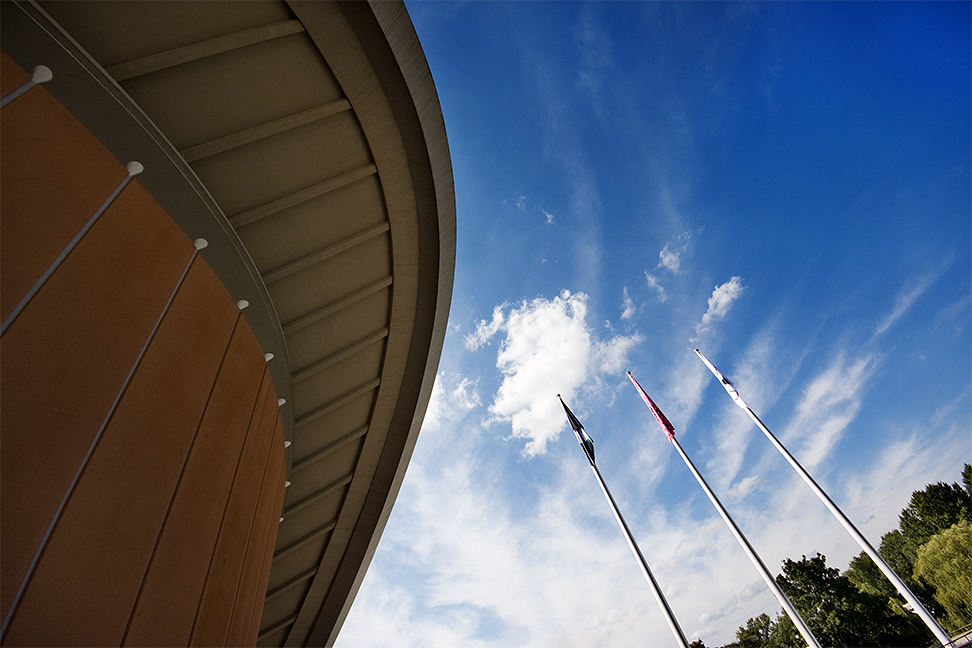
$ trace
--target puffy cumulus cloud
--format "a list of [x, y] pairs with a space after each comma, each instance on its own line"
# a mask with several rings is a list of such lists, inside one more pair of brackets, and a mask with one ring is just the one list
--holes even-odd
[[695, 328], [696, 333], [700, 334], [710, 329], [713, 323], [722, 320], [727, 314], [731, 306], [742, 293], [744, 289], [741, 277], [734, 276], [726, 283], [715, 287], [712, 294], [708, 300], [708, 307], [700, 322]]
[[566, 290], [553, 299], [539, 298], [523, 302], [504, 315], [503, 307], [496, 307], [491, 323], [481, 322], [479, 331], [501, 331], [506, 334], [498, 352], [496, 366], [504, 376], [489, 410], [495, 420], [511, 422], [511, 438], [526, 439], [525, 456], [544, 455], [548, 441], [556, 439], [564, 425], [563, 414], [555, 396], [559, 393], [569, 401], [586, 382], [596, 380], [602, 372], [618, 372], [630, 350], [641, 338], [636, 335], [620, 335], [604, 340], [596, 339], [586, 322], [588, 296], [583, 293], [572, 294]]

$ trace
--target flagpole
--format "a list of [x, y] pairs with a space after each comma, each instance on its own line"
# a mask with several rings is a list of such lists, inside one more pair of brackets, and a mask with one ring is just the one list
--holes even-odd
[[635, 556], [643, 573], [650, 585], [655, 598], [665, 615], [666, 620], [674, 636], [682, 648], [688, 648], [688, 643], [672, 611], [635, 540], [600, 473], [596, 465], [592, 463], [591, 467], [606, 498], [611, 506], [612, 510], [632, 552]]
[[952, 640], [923, 605], [850, 520], [759, 418], [748, 404], [740, 398], [736, 389], [697, 348], [695, 352], [720, 382], [737, 404], [743, 408], [764, 434], [831, 512], [884, 574], [897, 590], [913, 608], [928, 628], [943, 646], [949, 646]]
[[747, 539], [687, 455], [674, 434], [674, 428], [640, 386], [631, 374], [626, 373], [659, 423], [665, 431], [675, 448], [727, 525], [780, 604], [810, 648], [822, 648], [811, 631], [757, 554]]
[[632, 552], [637, 560], [642, 571], [651, 588], [655, 598], [664, 613], [667, 622], [680, 648], [689, 648], [688, 642], [681, 629], [650, 568], [599, 471], [594, 460], [593, 445], [582, 426], [563, 401], [557, 394], [568, 415], [568, 419], [587, 457], [599, 485], [606, 498]]

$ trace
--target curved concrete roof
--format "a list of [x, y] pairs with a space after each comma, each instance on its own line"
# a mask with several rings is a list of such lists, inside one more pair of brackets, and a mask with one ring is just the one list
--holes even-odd
[[4, 48], [27, 70], [42, 62], [54, 70], [55, 80], [46, 87], [122, 161], [139, 160], [146, 169], [140, 180], [192, 238], [208, 238], [206, 257], [235, 298], [249, 302], [244, 313], [267, 351], [287, 430], [289, 481], [258, 642], [262, 645], [332, 644], [361, 581], [400, 486], [429, 398], [443, 341], [452, 291], [455, 249], [455, 197], [446, 134], [432, 78], [404, 5], [396, 2], [191, 2], [84, 2], [17, 3], [16, 24], [4, 30]]

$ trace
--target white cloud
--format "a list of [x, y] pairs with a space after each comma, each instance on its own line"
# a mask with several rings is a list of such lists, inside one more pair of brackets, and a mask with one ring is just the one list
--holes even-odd
[[756, 475], [752, 475], [742, 479], [728, 490], [727, 496], [729, 500], [733, 500], [742, 499], [755, 490], [761, 483], [760, 477]]
[[671, 251], [669, 242], [664, 247], [659, 253], [659, 267], [662, 267], [668, 270], [674, 274], [678, 274], [680, 265], [680, 255], [682, 250]]
[[633, 301], [629, 295], [626, 285], [623, 289], [623, 293], [622, 306], [623, 310], [621, 316], [622, 319], [631, 319], [636, 312], [636, 309]]
[[898, 526], [898, 512], [907, 504], [917, 485], [958, 479], [964, 462], [968, 462], [968, 430], [933, 431], [923, 422], [912, 429], [892, 431], [890, 443], [879, 450], [876, 457], [859, 462], [867, 470], [849, 477], [838, 503], [848, 516], [876, 547], [884, 532]]
[[676, 275], [679, 273], [681, 265], [681, 255], [688, 249], [688, 242], [691, 237], [691, 233], [687, 231], [677, 237], [675, 242], [670, 241], [665, 244], [663, 248], [659, 253], [659, 263], [656, 268], [663, 268]]
[[478, 381], [456, 375], [448, 375], [444, 372], [440, 372], [437, 376], [433, 388], [423, 424], [423, 430], [440, 427], [445, 422], [481, 404], [481, 400], [477, 389]]
[[596, 380], [600, 373], [619, 371], [630, 349], [641, 337], [620, 335], [608, 340], [595, 340], [585, 320], [587, 312], [587, 294], [564, 292], [552, 299], [537, 298], [513, 308], [505, 317], [501, 307], [494, 311], [493, 321], [483, 327], [494, 332], [501, 329], [506, 335], [498, 352], [496, 365], [504, 377], [489, 410], [496, 420], [509, 421], [512, 426], [511, 438], [528, 439], [524, 452], [527, 456], [542, 455], [546, 450], [547, 443], [556, 438], [565, 425], [559, 403], [555, 397], [559, 393], [569, 402], [586, 381]]
[[800, 450], [801, 463], [810, 470], [824, 460], [841, 438], [846, 427], [853, 421], [860, 409], [864, 390], [877, 365], [875, 357], [866, 355], [849, 362], [842, 351], [827, 368], [811, 382], [806, 389], [793, 417], [787, 426], [784, 439], [802, 439]]
[[696, 333], [700, 334], [710, 329], [713, 323], [723, 319], [736, 299], [741, 295], [744, 289], [741, 277], [734, 276], [726, 283], [715, 287], [711, 296], [708, 300], [708, 307], [700, 322], [695, 328]]
[[579, 50], [578, 85], [589, 91], [594, 100], [596, 109], [600, 112], [603, 100], [602, 81], [611, 71], [614, 66], [612, 58], [612, 44], [609, 34], [597, 24], [590, 10], [583, 12], [575, 32]]
[[913, 306], [918, 299], [933, 282], [937, 279], [937, 276], [927, 275], [914, 282], [909, 286], [902, 290], [896, 297], [891, 311], [881, 322], [875, 329], [873, 333], [875, 337], [884, 333]]
[[477, 324], [476, 330], [465, 337], [465, 347], [470, 350], [476, 350], [491, 339], [501, 327], [504, 322], [504, 318], [503, 309], [508, 305], [504, 303], [495, 307], [492, 318], [489, 322], [482, 320]]
[[647, 284], [650, 288], [656, 291], [658, 295], [658, 300], [662, 302], [666, 301], [667, 295], [664, 288], [654, 276], [645, 271], [645, 276]]

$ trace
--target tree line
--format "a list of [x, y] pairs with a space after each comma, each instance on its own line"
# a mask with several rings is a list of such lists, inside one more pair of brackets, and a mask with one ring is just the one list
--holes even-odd
[[[953, 634], [972, 623], [972, 466], [965, 464], [961, 484], [939, 482], [913, 492], [910, 502], [899, 514], [899, 527], [882, 536], [879, 552], [945, 630]], [[863, 551], [852, 559], [844, 572], [827, 565], [825, 555], [804, 556], [799, 560], [786, 559], [776, 580], [822, 645], [855, 648], [880, 646], [885, 647], [928, 646], [937, 641], [917, 615], [907, 610], [905, 602], [871, 559]], [[774, 619], [765, 613], [750, 619], [736, 631], [736, 640], [721, 648], [802, 648], [806, 645], [790, 619], [781, 609]], [[694, 648], [707, 648], [699, 638], [690, 645]]]

